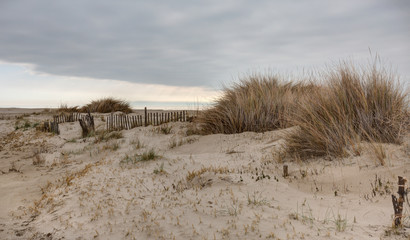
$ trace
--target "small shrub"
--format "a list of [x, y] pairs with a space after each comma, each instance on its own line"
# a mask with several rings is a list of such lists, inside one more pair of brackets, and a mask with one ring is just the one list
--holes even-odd
[[103, 98], [101, 99], [92, 101], [92, 102], [79, 109], [82, 112], [88, 112], [88, 111], [92, 112], [105, 113], [109, 113], [119, 111], [126, 113], [130, 113], [133, 111], [132, 110], [129, 103], [125, 101], [116, 99], [114, 98]]
[[145, 152], [139, 157], [140, 161], [146, 161], [153, 160], [159, 157], [160, 156], [156, 154], [154, 149], [150, 149], [150, 150]]
[[32, 124], [30, 121], [26, 120], [25, 119], [23, 123], [22, 124], [20, 120], [17, 120], [15, 123], [15, 130], [23, 129], [25, 131], [29, 129], [30, 128], [38, 126], [40, 124], [36, 123]]

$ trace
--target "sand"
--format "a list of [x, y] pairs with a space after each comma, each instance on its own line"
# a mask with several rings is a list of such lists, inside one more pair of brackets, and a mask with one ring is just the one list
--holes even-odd
[[[380, 144], [386, 155], [383, 166], [375, 153], [375, 146], [363, 142], [360, 156], [353, 156], [343, 159], [332, 159], [324, 158], [305, 161], [285, 156], [283, 151], [286, 143], [283, 138], [293, 128], [263, 133], [245, 133], [229, 135], [218, 134], [205, 136], [189, 135], [192, 123], [168, 123], [171, 133], [165, 134], [157, 127], [143, 127], [121, 131], [122, 138], [99, 141], [96, 137], [82, 138], [79, 123], [65, 123], [60, 125], [61, 135], [39, 132], [33, 126], [14, 130], [28, 120], [31, 124], [50, 118], [51, 114], [39, 111], [13, 109], [9, 111], [2, 109], [0, 113], [0, 239], [343, 239], [410, 239], [408, 224], [400, 230], [392, 229], [393, 211], [391, 197], [397, 190], [397, 176], [410, 177], [410, 141], [408, 136], [402, 145]], [[137, 161], [140, 155], [152, 149], [158, 155], [156, 159], [145, 161]], [[100, 118], [96, 118], [97, 129], [102, 130], [105, 124]], [[282, 176], [284, 164], [289, 165], [289, 177]], [[405, 210], [408, 215], [409, 206], [405, 205]], [[410, 222], [407, 215], [405, 225]]]

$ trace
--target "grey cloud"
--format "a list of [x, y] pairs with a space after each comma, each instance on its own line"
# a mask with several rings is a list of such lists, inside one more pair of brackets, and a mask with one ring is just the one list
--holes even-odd
[[297, 67], [320, 65], [328, 61], [355, 55], [367, 55], [369, 47], [387, 57], [392, 63], [397, 65], [402, 74], [410, 76], [410, 71], [407, 67], [410, 59], [410, 34], [409, 21], [410, 4], [405, 1], [319, 1], [287, 2], [271, 1], [123, 1], [54, 1], [50, 0], [36, 1], [0, 1], [0, 59], [4, 61], [30, 63], [36, 65], [36, 71], [61, 75], [113, 79], [144, 83], [155, 83], [182, 86], [204, 86], [219, 87], [219, 83], [230, 79], [232, 75], [239, 71], [246, 71], [255, 66], [268, 66], [282, 68], [288, 70]]

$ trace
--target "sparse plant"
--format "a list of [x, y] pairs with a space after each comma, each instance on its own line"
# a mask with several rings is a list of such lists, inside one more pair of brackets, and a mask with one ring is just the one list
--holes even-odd
[[12, 163], [11, 161], [11, 165], [9, 169], [9, 172], [12, 172], [23, 173], [20, 171], [21, 165], [20, 168], [17, 169], [15, 162], [14, 160]]
[[23, 129], [25, 131], [30, 128], [33, 127], [35, 127], [39, 124], [37, 123], [31, 124], [31, 122], [27, 120], [24, 120], [24, 121], [22, 124], [20, 120], [17, 120], [15, 123], [15, 130]]
[[164, 163], [161, 163], [160, 167], [159, 165], [159, 168], [154, 169], [153, 173], [156, 174], [162, 174], [166, 173], [164, 169]]
[[122, 132], [118, 131], [111, 132], [103, 130], [104, 131], [99, 131], [95, 132], [94, 136], [95, 138], [94, 143], [106, 142], [112, 139], [119, 139], [123, 138], [123, 136]]
[[140, 161], [147, 161], [154, 160], [159, 157], [153, 148], [148, 151], [146, 151], [139, 157]]
[[188, 173], [186, 177], [186, 181], [189, 182], [193, 180], [196, 177], [200, 176], [206, 172], [212, 172], [216, 174], [230, 173], [228, 172], [230, 172], [228, 168], [226, 167], [217, 167], [211, 166], [209, 167], [202, 167], [201, 169], [192, 171], [188, 171]]
[[154, 160], [161, 157], [157, 154], [154, 149], [149, 149], [151, 150], [146, 151], [141, 154], [136, 154], [131, 156], [127, 155], [119, 162], [122, 163], [132, 163], [134, 164], [141, 161], [147, 161]]
[[177, 147], [178, 145], [176, 138], [171, 138], [168, 146], [170, 149]]
[[166, 124], [162, 125], [159, 127], [160, 132], [166, 135], [170, 134], [172, 129], [172, 126], [169, 126]]
[[347, 219], [345, 215], [344, 219], [338, 212], [337, 217], [334, 217], [334, 221], [333, 221], [335, 225], [337, 231], [340, 232], [344, 232], [347, 226]]
[[262, 193], [257, 194], [259, 193], [256, 191], [255, 190], [251, 196], [248, 192], [247, 197], [248, 205], [252, 205], [259, 206], [268, 204], [268, 201], [264, 198], [262, 197]]
[[41, 156], [41, 153], [37, 152], [36, 152], [33, 158], [33, 165], [38, 166], [43, 165], [45, 162], [45, 160], [43, 156]]
[[302, 221], [302, 223], [306, 223], [313, 224], [315, 219], [313, 216], [312, 210], [309, 205], [306, 201], [306, 198], [302, 204], [301, 203], [300, 213], [299, 210], [299, 205], [297, 202], [297, 208], [295, 213], [291, 213], [289, 216], [291, 219], [298, 220]]
[[178, 146], [181, 146], [185, 144], [191, 144], [195, 142], [196, 141], [198, 141], [198, 139], [193, 137], [189, 137], [184, 139], [180, 139], [178, 142], [177, 140], [174, 136], [173, 138], [171, 138], [168, 146], [170, 149], [174, 148]]
[[113, 142], [115, 143], [108, 143], [103, 146], [103, 150], [107, 150], [116, 151], [118, 150], [120, 146], [118, 142]]
[[136, 150], [140, 149], [144, 147], [144, 144], [139, 140], [141, 139], [137, 138], [133, 140], [129, 143], [132, 145], [133, 145]]

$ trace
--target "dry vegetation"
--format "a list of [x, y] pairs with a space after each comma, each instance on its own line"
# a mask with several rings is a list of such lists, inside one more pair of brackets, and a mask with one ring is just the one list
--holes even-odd
[[86, 112], [89, 110], [91, 111], [89, 112], [108, 113], [119, 111], [126, 113], [131, 113], [132, 111], [128, 102], [121, 100], [113, 98], [103, 98], [98, 100], [94, 100], [80, 109], [81, 112]]
[[68, 113], [77, 112], [79, 111], [79, 107], [78, 106], [74, 106], [70, 107], [66, 104], [61, 104], [57, 110], [55, 110], [59, 113]]
[[396, 77], [385, 70], [379, 68], [375, 65], [371, 68], [357, 69], [350, 64], [345, 63], [326, 75], [327, 81], [324, 87], [315, 91], [298, 109], [292, 117], [293, 124], [300, 127], [299, 132], [287, 138], [289, 151], [304, 156], [315, 156], [328, 155], [340, 157], [344, 156], [351, 151], [355, 152], [360, 141], [391, 143], [399, 144], [408, 130], [409, 122], [408, 96], [402, 91]]
[[223, 96], [216, 102], [215, 106], [205, 111], [199, 119], [205, 133], [220, 133], [229, 134], [250, 131], [260, 132], [293, 126], [298, 126], [298, 130], [287, 138], [289, 153], [304, 157], [322, 156], [326, 155], [341, 157], [351, 153], [359, 154], [359, 142], [366, 141], [373, 143], [401, 143], [403, 136], [409, 131], [409, 109], [408, 94], [401, 87], [397, 77], [375, 62], [371, 67], [356, 68], [350, 63], [343, 63], [334, 69], [322, 74], [311, 82], [322, 82], [322, 84], [306, 84], [281, 81], [274, 76], [251, 75], [229, 89], [225, 89]]
[[313, 84], [293, 83], [279, 80], [276, 76], [264, 75], [252, 75], [242, 79], [239, 84], [235, 84], [232, 89], [226, 88], [223, 95], [216, 103], [214, 107], [205, 111], [199, 119], [203, 124], [203, 131], [206, 133], [223, 133], [228, 134], [239, 133], [247, 131], [260, 132], [283, 128], [290, 126], [289, 119], [290, 110], [294, 108], [299, 100], [314, 88]]
[[76, 112], [81, 112], [85, 113], [89, 111], [92, 112], [104, 113], [108, 113], [120, 111], [126, 113], [131, 113], [132, 111], [130, 104], [126, 101], [121, 100], [113, 98], [101, 98], [103, 99], [94, 100], [90, 103], [80, 108], [79, 106], [68, 107], [67, 104], [62, 104], [57, 110], [58, 113], [63, 112], [67, 113]]

